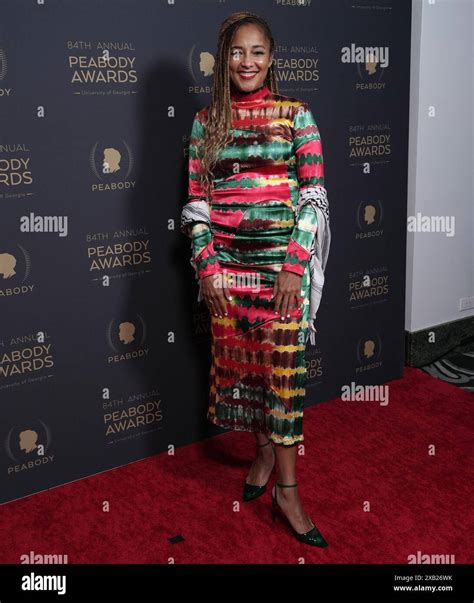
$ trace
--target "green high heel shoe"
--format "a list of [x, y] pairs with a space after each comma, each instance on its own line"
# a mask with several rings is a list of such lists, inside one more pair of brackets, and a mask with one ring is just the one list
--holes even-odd
[[298, 484], [287, 485], [276, 483], [274, 491], [272, 491], [272, 518], [275, 523], [278, 511], [280, 511], [285, 519], [295, 537], [300, 541], [306, 544], [323, 548], [328, 547], [328, 543], [310, 519], [313, 527], [308, 531], [304, 533], [300, 533], [295, 530], [282, 510], [277, 501], [276, 494], [277, 490], [276, 486], [282, 487], [296, 487]]
[[[245, 479], [243, 494], [243, 501], [248, 502], [262, 495], [266, 490], [266, 486], [268, 482], [262, 486], [249, 484]], [[264, 444], [257, 444], [257, 447], [265, 447], [273, 442], [269, 440]], [[273, 467], [271, 473], [276, 473], [276, 468], [275, 463]], [[275, 457], [275, 451], [272, 444], [273, 453]]]

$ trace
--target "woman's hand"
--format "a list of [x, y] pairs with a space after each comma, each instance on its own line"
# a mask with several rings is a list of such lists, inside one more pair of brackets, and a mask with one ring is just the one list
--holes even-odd
[[201, 292], [206, 304], [210, 311], [216, 316], [222, 317], [227, 314], [226, 302], [227, 300], [231, 301], [232, 300], [225, 277], [225, 274], [221, 273], [215, 273], [201, 279]]
[[292, 272], [284, 270], [281, 270], [278, 274], [273, 290], [273, 296], [275, 300], [275, 309], [277, 313], [280, 308], [281, 320], [284, 320], [285, 316], [289, 317], [292, 310], [295, 299], [296, 298], [297, 305], [301, 303], [301, 288], [302, 276]]

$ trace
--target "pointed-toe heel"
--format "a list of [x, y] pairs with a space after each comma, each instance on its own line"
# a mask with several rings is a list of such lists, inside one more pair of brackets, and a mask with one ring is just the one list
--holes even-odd
[[262, 495], [266, 490], [266, 485], [262, 486], [258, 486], [249, 484], [245, 482], [244, 487], [243, 498], [244, 502], [248, 502]]
[[277, 492], [277, 486], [282, 487], [296, 487], [298, 484], [287, 485], [276, 483], [274, 492], [272, 492], [272, 519], [275, 523], [279, 511], [283, 515], [293, 535], [300, 541], [306, 544], [323, 548], [328, 547], [328, 544], [318, 529], [311, 520], [313, 527], [306, 532], [300, 533], [295, 530], [282, 510], [277, 501], [276, 490]]
[[[261, 485], [263, 486], [249, 484], [245, 480], [243, 494], [242, 498], [244, 502], [248, 502], [253, 500], [265, 493], [267, 484]], [[257, 444], [257, 447], [265, 447], [273, 442], [269, 440], [264, 444]], [[276, 465], [275, 463], [272, 469], [272, 473], [276, 473]], [[275, 454], [274, 448], [273, 450], [274, 454]]]

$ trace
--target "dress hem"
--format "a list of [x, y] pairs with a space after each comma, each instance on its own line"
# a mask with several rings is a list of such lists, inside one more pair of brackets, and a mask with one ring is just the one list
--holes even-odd
[[207, 419], [213, 424], [228, 430], [245, 432], [254, 433], [261, 433], [267, 436], [273, 443], [281, 445], [287, 447], [291, 447], [295, 445], [304, 441], [304, 435], [302, 434], [298, 436], [287, 438], [270, 433], [266, 431], [259, 431], [249, 428], [238, 426], [233, 426], [221, 421], [217, 418], [208, 414]]

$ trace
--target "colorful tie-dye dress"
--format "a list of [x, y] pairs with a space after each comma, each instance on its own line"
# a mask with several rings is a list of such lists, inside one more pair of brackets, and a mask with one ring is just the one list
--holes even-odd
[[[214, 173], [214, 189], [210, 207], [211, 231], [205, 223], [194, 223], [187, 233], [191, 238], [196, 269], [200, 278], [218, 274], [225, 275], [232, 300], [226, 302], [228, 316], [216, 317], [211, 311], [211, 330], [212, 336], [209, 404], [207, 417], [213, 423], [228, 429], [263, 433], [275, 443], [288, 446], [303, 441], [303, 413], [306, 375], [305, 352], [308, 325], [310, 282], [308, 261], [317, 226], [316, 213], [310, 204], [304, 205], [296, 222], [295, 210], [300, 194], [310, 195], [324, 185], [322, 148], [319, 131], [308, 104], [295, 98], [272, 93], [266, 85], [251, 93], [232, 92], [232, 140], [221, 152]], [[201, 165], [199, 151], [204, 135], [208, 106], [195, 113], [189, 147], [189, 186], [187, 204], [205, 200], [199, 180]], [[301, 275], [302, 305], [292, 307], [290, 319], [281, 320], [274, 307], [273, 288], [278, 274], [282, 269]]]

